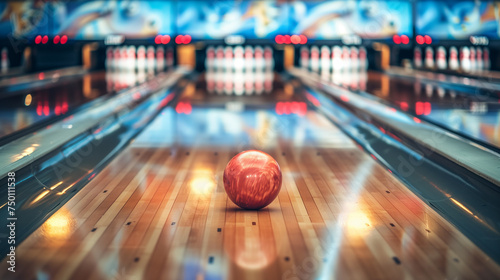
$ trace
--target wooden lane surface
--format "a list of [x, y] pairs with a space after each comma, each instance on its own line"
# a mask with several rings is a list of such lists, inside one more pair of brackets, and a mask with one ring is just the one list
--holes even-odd
[[83, 189], [18, 247], [16, 273], [7, 272], [6, 258], [0, 265], [0, 279], [316, 279], [320, 277], [341, 279], [493, 279], [500, 274], [500, 268], [460, 232], [425, 204], [381, 166], [352, 143], [345, 135], [314, 112], [309, 112], [306, 119], [312, 138], [305, 146], [288, 139], [279, 138], [275, 145], [266, 149], [280, 164], [283, 174], [283, 186], [278, 198], [268, 207], [260, 211], [244, 211], [236, 207], [226, 196], [222, 181], [222, 174], [227, 161], [241, 149], [239, 143], [211, 148], [206, 146], [202, 132], [193, 146], [183, 146], [180, 142], [162, 146], [148, 145], [148, 140], [162, 135], [144, 131], [142, 144], [132, 143]]

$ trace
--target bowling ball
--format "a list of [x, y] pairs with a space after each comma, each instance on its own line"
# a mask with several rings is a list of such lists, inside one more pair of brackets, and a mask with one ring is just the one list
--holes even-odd
[[270, 204], [277, 196], [280, 190], [282, 182], [282, 174], [279, 166], [276, 160], [266, 153], [256, 150], [248, 150], [238, 154], [231, 159], [224, 170], [223, 180], [225, 190], [228, 196], [235, 204], [244, 209], [260, 209]]

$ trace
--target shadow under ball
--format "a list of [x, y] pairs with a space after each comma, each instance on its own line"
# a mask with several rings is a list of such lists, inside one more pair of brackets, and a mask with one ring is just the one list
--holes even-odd
[[260, 209], [270, 204], [277, 196], [281, 188], [282, 180], [282, 174], [279, 166], [276, 160], [266, 153], [256, 150], [249, 150], [240, 153], [233, 157], [228, 163], [224, 171], [223, 181], [225, 190], [228, 196], [235, 204], [244, 209]]

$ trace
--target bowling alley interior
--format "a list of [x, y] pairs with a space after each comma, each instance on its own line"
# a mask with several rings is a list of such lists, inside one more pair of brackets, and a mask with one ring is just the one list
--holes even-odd
[[44, 280], [49, 279], [93, 280], [152, 279], [273, 279], [293, 280], [318, 279], [500, 279], [500, 1], [463, 0], [339, 0], [317, 1], [293, 0], [140, 0], [89, 1], [33, 0], [0, 1], [0, 179], [0, 279]]

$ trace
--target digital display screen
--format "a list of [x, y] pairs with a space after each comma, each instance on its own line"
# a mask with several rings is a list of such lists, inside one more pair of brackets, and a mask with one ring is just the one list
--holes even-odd
[[182, 34], [190, 34], [193, 38], [204, 39], [220, 39], [230, 35], [239, 35], [249, 38], [273, 38], [278, 34], [285, 34], [289, 31], [288, 24], [288, 4], [275, 1], [179, 1], [177, 4], [177, 16], [176, 21], [177, 33]]
[[52, 14], [53, 8], [56, 4], [49, 1], [15, 1], [3, 2], [0, 2], [0, 37], [25, 38], [29, 38], [37, 35], [38, 34], [50, 34], [52, 23]]
[[493, 39], [498, 39], [500, 30], [499, 28], [500, 16], [499, 7], [500, 9], [500, 2], [461, 1], [453, 2], [426, 2], [416, 2], [417, 15], [416, 24], [416, 33], [424, 35], [428, 35], [435, 38], [444, 39], [466, 39], [471, 36], [486, 36]]
[[81, 2], [68, 2], [58, 6], [58, 9], [54, 10], [54, 20], [57, 22], [54, 34], [67, 34], [70, 38], [81, 39], [98, 39], [110, 35], [120, 34], [130, 38], [144, 38], [153, 37], [159, 34], [173, 34], [173, 2], [166, 1], [83, 1]]
[[[110, 35], [123, 35], [127, 38], [151, 38], [159, 34], [187, 34], [196, 39], [222, 39], [230, 35], [240, 35], [248, 39], [271, 39], [280, 34], [303, 34], [312, 39], [339, 39], [344, 36], [355, 35], [365, 39], [387, 39], [396, 34], [412, 36], [412, 7], [410, 1], [356, 1], [352, 0], [332, 1], [286, 1], [280, 0], [242, 1], [174, 1], [143, 1], [137, 0], [103, 1], [18, 1], [0, 2], [0, 35], [4, 37], [10, 34], [20, 37], [32, 38], [37, 35], [66, 35], [70, 38], [80, 40], [98, 40]], [[419, 15], [419, 27], [435, 29], [439, 33], [445, 17], [439, 16], [439, 21], [434, 20], [439, 13], [456, 14], [459, 6], [470, 5], [474, 6], [474, 2], [465, 2], [445, 4], [438, 4], [434, 2], [417, 3], [424, 11]], [[486, 15], [479, 17], [485, 20], [482, 24], [482, 30], [496, 32], [496, 21], [488, 21]], [[493, 3], [481, 3], [480, 11], [492, 9]], [[449, 6], [449, 12], [443, 11], [444, 6]], [[470, 15], [468, 21], [473, 21], [475, 17]], [[475, 29], [466, 25], [465, 29]]]
[[411, 3], [400, 1], [330, 1], [318, 2], [294, 1], [290, 3], [290, 23], [293, 27], [291, 31], [294, 34], [303, 34], [310, 38], [325, 39], [338, 39], [344, 36], [352, 35], [356, 35], [366, 39], [381, 39], [390, 38], [395, 34], [412, 36], [411, 7]]

